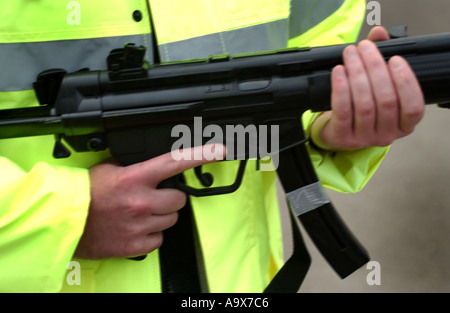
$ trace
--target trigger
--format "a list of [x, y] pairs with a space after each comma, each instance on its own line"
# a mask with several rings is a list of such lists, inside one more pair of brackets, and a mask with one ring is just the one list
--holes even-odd
[[202, 166], [199, 166], [194, 168], [194, 172], [197, 178], [201, 183], [204, 187], [211, 187], [213, 183], [213, 176], [209, 173], [202, 173]]

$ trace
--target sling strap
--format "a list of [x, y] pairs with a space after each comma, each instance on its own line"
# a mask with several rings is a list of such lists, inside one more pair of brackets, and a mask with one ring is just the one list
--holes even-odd
[[311, 263], [311, 259], [306, 247], [299, 229], [296, 223], [296, 219], [289, 209], [293, 241], [293, 253], [266, 288], [264, 292], [267, 293], [294, 293], [298, 291], [305, 278]]

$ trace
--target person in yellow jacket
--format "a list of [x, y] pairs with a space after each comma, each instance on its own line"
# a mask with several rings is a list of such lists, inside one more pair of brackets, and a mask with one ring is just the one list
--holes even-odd
[[[122, 167], [109, 158], [108, 153], [74, 153], [69, 159], [55, 160], [50, 156], [54, 141], [52, 136], [0, 139], [0, 292], [161, 292], [158, 247], [164, 243], [161, 232], [176, 223], [178, 211], [186, 202], [186, 195], [175, 189], [155, 189], [163, 179], [208, 161], [175, 161], [167, 154], [132, 166]], [[150, 47], [155, 40], [162, 62], [205, 57], [226, 52], [233, 54], [292, 47], [328, 45], [355, 41], [365, 13], [365, 0], [250, 0], [246, 1], [192, 0], [119, 0], [37, 1], [15, 0], [0, 3], [0, 109], [24, 107], [38, 105], [31, 86], [37, 74], [49, 68], [63, 68], [70, 72], [84, 68], [105, 69], [105, 55], [129, 42]], [[321, 181], [326, 187], [345, 192], [357, 192], [368, 181], [387, 152], [387, 145], [411, 132], [423, 116], [424, 103], [420, 88], [410, 68], [401, 57], [393, 57], [387, 65], [369, 40], [345, 49], [344, 64], [333, 69], [332, 111], [321, 114], [306, 113], [303, 117], [306, 132], [315, 144], [307, 147]], [[262, 292], [283, 263], [281, 226], [275, 187], [276, 173], [256, 171], [256, 166], [248, 166], [241, 186], [234, 194], [191, 199], [204, 259], [204, 265], [210, 292]], [[213, 173], [219, 184], [235, 174], [236, 162], [205, 164], [205, 170]], [[74, 264], [80, 264], [79, 284], [71, 284], [67, 277]], [[375, 28], [369, 36], [371, 40], [388, 39], [383, 28]], [[127, 258], [148, 253], [147, 259], [138, 262]], [[185, 173], [187, 183], [196, 183], [191, 171]], [[154, 60], [153, 51], [148, 48], [147, 60]]]

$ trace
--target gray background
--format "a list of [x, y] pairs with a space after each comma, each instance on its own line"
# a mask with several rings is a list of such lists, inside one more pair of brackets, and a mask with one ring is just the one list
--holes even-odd
[[[373, 293], [384, 292], [395, 293], [434, 292], [450, 292], [450, 248], [449, 244], [450, 232], [450, 135], [450, 110], [440, 109], [433, 105], [427, 107], [424, 119], [413, 134], [394, 143], [387, 157], [369, 184], [359, 193], [352, 195], [339, 194], [330, 191], [329, 195], [338, 211], [355, 235], [369, 252], [372, 260], [379, 262], [381, 269], [381, 285], [369, 286], [366, 279], [371, 271], [364, 267], [342, 281], [333, 271], [322, 257], [306, 235], [304, 236], [313, 260], [311, 268], [300, 291], [305, 292], [366, 292]], [[382, 25], [388, 27], [402, 24], [408, 26], [409, 36], [444, 32], [450, 32], [450, 0], [380, 0]], [[365, 37], [370, 27], [365, 23], [361, 36]]]

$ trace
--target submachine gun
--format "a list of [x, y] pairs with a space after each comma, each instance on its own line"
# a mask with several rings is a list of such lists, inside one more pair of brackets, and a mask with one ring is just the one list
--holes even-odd
[[[226, 125], [264, 125], [277, 126], [279, 130], [279, 151], [270, 151], [279, 158], [277, 173], [286, 193], [289, 204], [316, 246], [340, 277], [344, 278], [368, 262], [369, 255], [343, 222], [325, 194], [313, 168], [305, 146], [306, 140], [300, 116], [307, 110], [317, 112], [329, 110], [331, 89], [330, 74], [333, 67], [342, 63], [342, 52], [347, 45], [282, 50], [246, 55], [219, 55], [204, 59], [144, 66], [145, 47], [128, 44], [123, 48], [112, 51], [107, 59], [108, 70], [68, 73], [59, 69], [46, 71], [40, 74], [34, 85], [40, 107], [0, 110], [0, 138], [7, 138], [55, 134], [56, 141], [54, 155], [58, 158], [70, 156], [70, 151], [61, 140], [78, 152], [107, 150], [124, 165], [140, 162], [171, 151], [171, 130], [181, 123], [192, 128], [195, 117], [202, 117], [203, 126], [218, 125], [225, 131]], [[428, 104], [450, 102], [450, 33], [393, 39], [376, 43], [385, 58], [397, 55], [405, 57], [418, 78]], [[310, 260], [301, 240], [294, 241], [294, 253], [266, 290], [272, 292], [298, 289], [309, 266]], [[213, 176], [196, 168], [196, 173], [205, 188], [198, 189], [187, 186], [179, 176], [162, 183], [166, 187], [178, 188], [194, 196], [212, 196], [235, 191], [240, 185], [248, 154], [233, 156], [241, 161], [235, 183], [229, 186], [210, 187]], [[165, 233], [165, 242], [161, 248], [161, 255], [172, 241], [191, 250], [188, 254], [198, 255], [192, 237], [187, 236], [181, 244], [176, 228], [179, 223]], [[162, 259], [170, 282], [170, 268], [179, 269], [182, 265], [173, 263], [171, 259], [189, 259], [185, 256]], [[183, 284], [167, 283], [162, 291], [199, 291], [200, 289], [186, 289]], [[199, 275], [194, 269], [181, 280], [195, 281]], [[185, 213], [183, 208], [180, 212], [180, 221]]]

